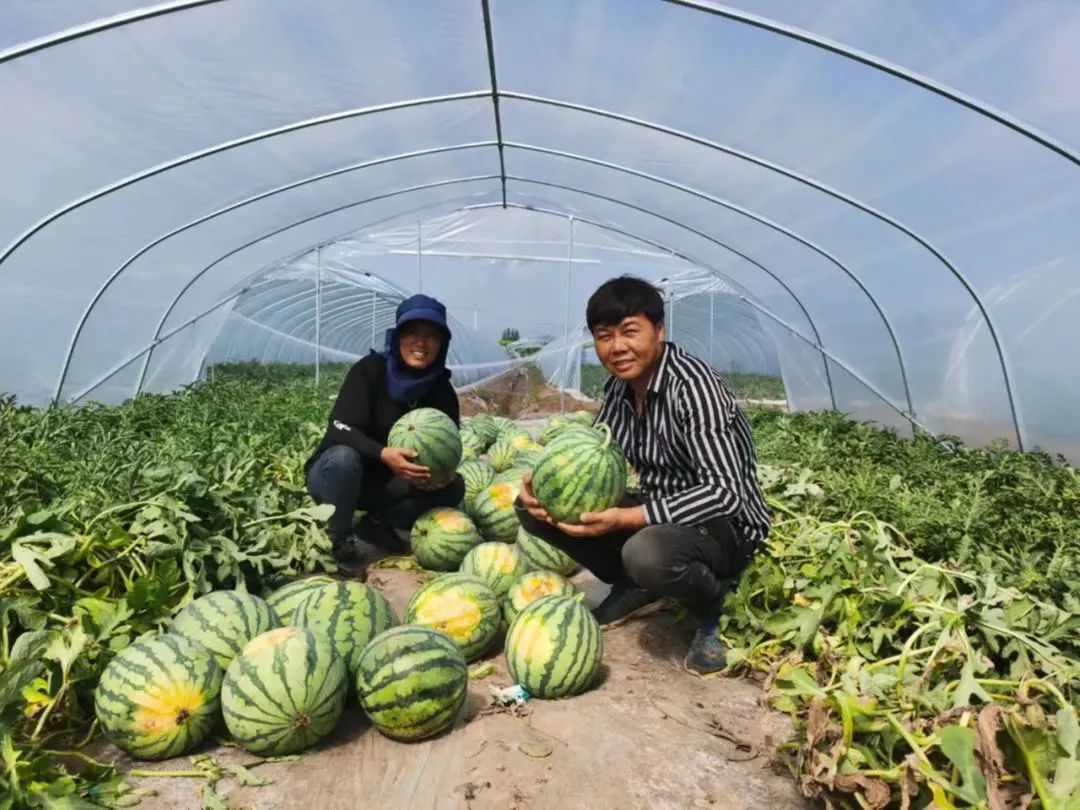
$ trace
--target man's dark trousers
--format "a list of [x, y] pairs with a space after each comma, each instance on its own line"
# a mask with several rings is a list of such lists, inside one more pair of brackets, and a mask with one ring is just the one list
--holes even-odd
[[[534, 519], [518, 500], [515, 505], [520, 522], [525, 530], [563, 551], [599, 579], [609, 584], [629, 580], [652, 594], [677, 600], [695, 615], [703, 617], [718, 612], [724, 598], [753, 554], [750, 545], [738, 537], [730, 522], [722, 518], [713, 519], [699, 527], [657, 523], [637, 530], [625, 530], [591, 538], [578, 538], [566, 534], [554, 526]], [[619, 507], [640, 506], [644, 500], [633, 494], [626, 494]]]

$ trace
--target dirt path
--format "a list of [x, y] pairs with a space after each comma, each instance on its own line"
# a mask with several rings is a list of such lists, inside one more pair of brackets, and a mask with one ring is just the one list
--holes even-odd
[[[241, 787], [229, 779], [217, 786], [232, 808], [337, 810], [362, 806], [398, 810], [434, 808], [600, 810], [619, 808], [805, 808], [791, 776], [773, 763], [768, 747], [785, 739], [786, 719], [758, 706], [759, 686], [740, 679], [701, 680], [682, 671], [681, 660], [693, 631], [663, 612], [605, 632], [603, 683], [587, 694], [566, 701], [529, 701], [522, 716], [491, 711], [490, 685], [509, 685], [501, 654], [494, 655], [495, 673], [471, 684], [469, 700], [452, 732], [416, 745], [393, 742], [372, 729], [359, 709], [350, 707], [332, 738], [294, 762], [260, 766], [256, 772], [274, 783], [263, 787]], [[152, 808], [198, 808], [202, 779], [158, 778], [132, 781], [157, 792], [143, 803]], [[400, 612], [420, 581], [414, 572], [382, 569], [370, 578]], [[220, 762], [249, 762], [254, 758], [231, 746], [206, 749]], [[590, 604], [602, 595], [604, 587], [584, 574], [574, 579], [585, 590]], [[149, 766], [162, 769], [188, 768], [183, 759]]]

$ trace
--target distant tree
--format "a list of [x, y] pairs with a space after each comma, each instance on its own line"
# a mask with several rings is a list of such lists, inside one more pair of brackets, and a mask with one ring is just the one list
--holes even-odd
[[504, 328], [500, 342], [500, 344], [505, 346], [520, 339], [520, 334], [518, 330], [514, 328]]

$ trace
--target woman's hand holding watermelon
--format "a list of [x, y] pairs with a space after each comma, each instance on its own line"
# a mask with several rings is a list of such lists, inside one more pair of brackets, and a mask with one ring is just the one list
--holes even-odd
[[387, 446], [380, 453], [380, 460], [397, 476], [414, 486], [422, 487], [430, 477], [430, 468], [413, 463], [411, 459], [416, 458], [418, 454], [414, 451], [404, 448]]

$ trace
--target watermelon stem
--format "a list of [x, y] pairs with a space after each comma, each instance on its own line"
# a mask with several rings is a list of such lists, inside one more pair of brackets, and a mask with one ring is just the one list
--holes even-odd
[[606, 449], [612, 441], [612, 435], [610, 427], [605, 423], [600, 423], [598, 428], [604, 435], [604, 439], [600, 449]]

